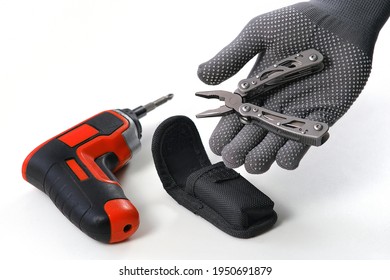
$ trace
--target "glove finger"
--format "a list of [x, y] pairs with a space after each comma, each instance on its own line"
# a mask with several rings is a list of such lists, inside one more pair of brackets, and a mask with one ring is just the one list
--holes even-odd
[[272, 133], [268, 133], [260, 143], [249, 152], [245, 159], [245, 167], [248, 172], [254, 174], [261, 174], [267, 171], [275, 160], [277, 154], [280, 148], [286, 143], [287, 139]]
[[297, 168], [298, 167], [300, 162], [308, 150], [311, 147], [302, 143], [291, 140], [288, 140], [283, 147], [281, 147], [276, 156], [276, 161], [278, 165], [282, 168], [289, 170], [293, 170]]
[[207, 84], [214, 85], [219, 84], [235, 74], [250, 60], [257, 54], [262, 52], [267, 48], [260, 35], [259, 34], [260, 27], [263, 23], [260, 17], [256, 17], [249, 22], [235, 39], [210, 60], [201, 64], [198, 68], [198, 76], [200, 80]]
[[211, 151], [217, 155], [221, 155], [222, 150], [239, 132], [245, 125], [240, 121], [238, 116], [234, 112], [232, 114], [222, 117], [213, 132], [209, 140], [209, 144]]
[[[298, 167], [300, 162], [311, 146], [292, 140], [288, 140], [283, 147], [281, 147], [276, 156], [276, 161], [279, 166], [285, 169], [289, 170], [293, 170]], [[328, 114], [319, 110], [317, 110], [312, 112], [304, 118], [315, 121], [319, 121], [329, 123], [331, 123], [331, 119], [330, 119]]]
[[232, 168], [236, 168], [244, 164], [246, 156], [250, 150], [251, 150], [264, 138], [267, 133], [265, 129], [255, 125], [250, 124], [244, 126], [241, 130], [234, 138], [231, 142], [224, 147], [221, 154], [224, 162], [227, 167]]

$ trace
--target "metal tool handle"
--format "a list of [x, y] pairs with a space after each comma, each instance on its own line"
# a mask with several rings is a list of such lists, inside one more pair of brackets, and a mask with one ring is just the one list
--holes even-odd
[[262, 127], [276, 134], [302, 143], [308, 145], [321, 146], [330, 137], [328, 132], [329, 126], [325, 123], [313, 121], [285, 115], [248, 103], [244, 103], [239, 108], [239, 113], [243, 121], [246, 123], [253, 121]]
[[260, 92], [262, 93], [276, 87], [294, 80], [322, 70], [324, 66], [323, 61], [323, 55], [315, 49], [309, 49], [282, 60], [267, 68], [259, 74], [251, 78], [241, 80], [238, 85], [238, 89], [234, 92], [244, 97], [250, 98], [253, 97], [248, 95], [250, 91], [256, 89], [256, 95]]

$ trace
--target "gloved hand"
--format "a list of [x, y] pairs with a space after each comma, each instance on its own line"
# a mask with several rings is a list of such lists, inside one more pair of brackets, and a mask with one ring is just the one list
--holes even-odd
[[[363, 89], [370, 74], [374, 46], [379, 32], [390, 15], [390, 0], [312, 0], [280, 9], [257, 17], [250, 21], [235, 40], [218, 53], [215, 57], [199, 66], [198, 77], [207, 84], [216, 85], [229, 78], [241, 69], [249, 60], [258, 55], [257, 60], [249, 75], [254, 76], [275, 62], [310, 48], [314, 48], [323, 54], [325, 67], [321, 72], [298, 80], [268, 92], [251, 102], [277, 112], [289, 115], [327, 123], [331, 126], [348, 110]], [[209, 142], [211, 150], [217, 155], [221, 155], [227, 167], [235, 168], [245, 163], [245, 167], [248, 172], [257, 174], [267, 171], [275, 160], [280, 167], [291, 170], [297, 168], [300, 161], [310, 147], [268, 132], [259, 126], [242, 124], [235, 113], [222, 118], [212, 134]]]

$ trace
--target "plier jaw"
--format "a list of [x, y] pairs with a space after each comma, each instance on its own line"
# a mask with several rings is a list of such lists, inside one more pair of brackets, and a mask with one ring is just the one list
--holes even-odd
[[204, 118], [209, 117], [224, 116], [238, 110], [240, 105], [242, 104], [242, 98], [240, 95], [234, 94], [228, 91], [217, 90], [215, 91], [203, 91], [195, 93], [195, 95], [201, 97], [209, 99], [218, 99], [225, 102], [225, 105], [215, 109], [210, 109], [196, 115], [197, 118]]

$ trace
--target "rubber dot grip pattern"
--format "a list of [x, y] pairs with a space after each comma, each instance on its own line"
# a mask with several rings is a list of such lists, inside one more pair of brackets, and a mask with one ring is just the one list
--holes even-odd
[[24, 179], [48, 195], [60, 211], [74, 224], [89, 236], [101, 242], [112, 243], [123, 241], [132, 235], [137, 229], [139, 225], [139, 215], [137, 210], [127, 198], [113, 173], [125, 165], [130, 159], [133, 153], [125, 136], [129, 130], [138, 130], [132, 121], [116, 111], [112, 110], [100, 113], [53, 138], [40, 145], [30, 153], [23, 163], [22, 171]]

